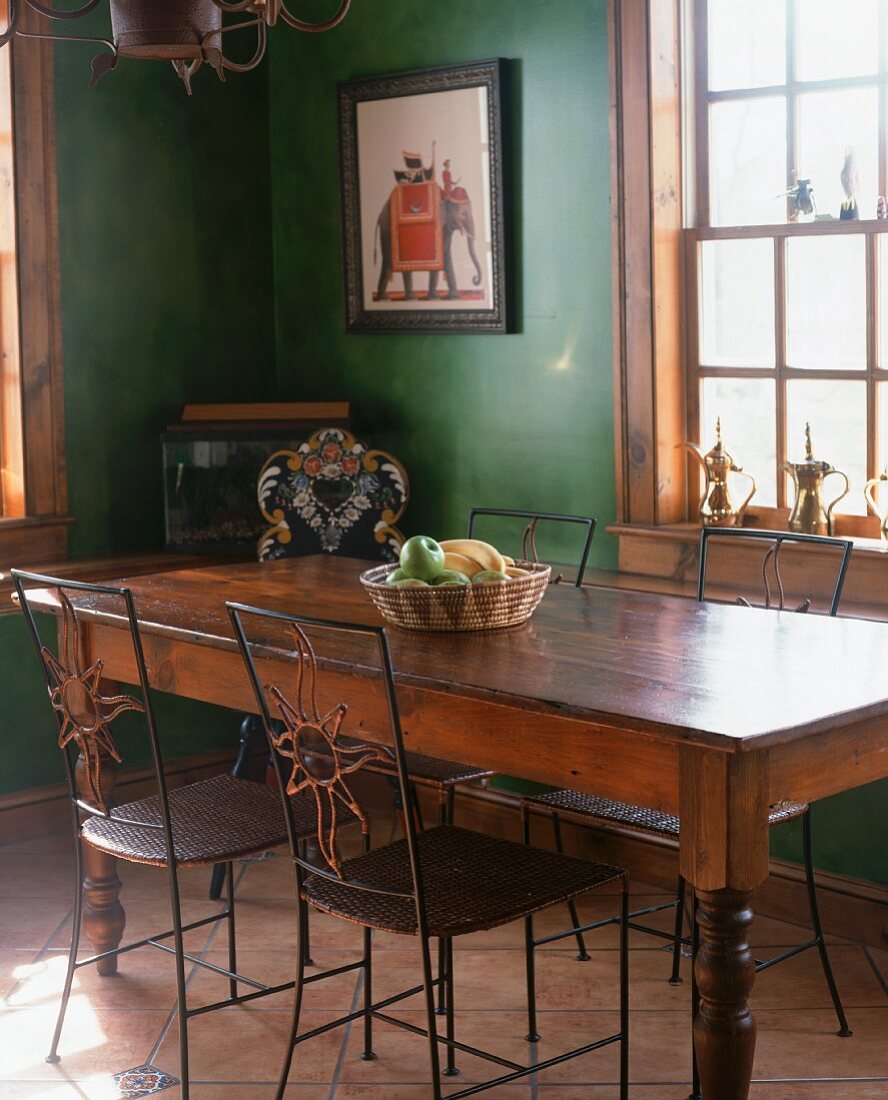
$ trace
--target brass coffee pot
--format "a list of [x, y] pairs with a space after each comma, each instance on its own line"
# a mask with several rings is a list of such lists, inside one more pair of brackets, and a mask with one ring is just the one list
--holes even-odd
[[869, 511], [880, 520], [880, 530], [882, 541], [888, 544], [888, 508], [881, 512], [876, 501], [875, 490], [882, 484], [888, 482], [888, 465], [879, 477], [867, 481], [864, 490], [864, 495]]
[[[722, 440], [720, 416], [716, 424], [716, 444], [706, 455], [698, 445], [688, 442], [677, 445], [687, 450], [700, 464], [706, 479], [704, 491], [700, 501], [699, 513], [703, 526], [730, 527], [741, 526], [746, 509], [756, 491], [755, 479], [743, 470], [726, 450]], [[729, 492], [728, 477], [730, 473], [740, 474], [749, 480], [751, 488], [739, 508], [735, 508]]]
[[[788, 523], [789, 531], [830, 536], [833, 532], [833, 510], [838, 502], [846, 496], [850, 488], [849, 480], [846, 474], [834, 468], [831, 464], [814, 458], [810, 425], [806, 423], [805, 435], [806, 443], [806, 459], [799, 463], [784, 462], [782, 467], [792, 475], [796, 490], [796, 497]], [[844, 491], [824, 507], [822, 495], [824, 480], [833, 474], [843, 478], [845, 485]]]

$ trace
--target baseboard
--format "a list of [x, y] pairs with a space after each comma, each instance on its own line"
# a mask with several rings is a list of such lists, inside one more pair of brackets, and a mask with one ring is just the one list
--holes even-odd
[[[70, 826], [70, 807], [67, 784], [60, 783], [0, 796], [0, 844], [13, 843], [62, 831]], [[230, 770], [238, 752], [235, 746], [168, 761], [166, 768], [168, 787], [174, 788]], [[153, 767], [143, 767], [120, 771], [115, 790], [117, 802], [131, 801], [156, 792]], [[264, 753], [256, 752], [260, 772]]]
[[[592, 829], [573, 825], [564, 817], [563, 830], [566, 851], [625, 867], [632, 877], [673, 890], [678, 876], [678, 848], [675, 842], [641, 835], [627, 830]], [[818, 901], [825, 932], [884, 949], [888, 944], [888, 887], [828, 872], [816, 872]], [[491, 789], [466, 787], [458, 789], [455, 818], [458, 824], [518, 840], [521, 833], [518, 811], [519, 797]], [[781, 860], [771, 860], [771, 877], [755, 892], [754, 909], [758, 914], [806, 926], [811, 926], [803, 870], [800, 866]], [[551, 846], [551, 829], [543, 817], [532, 821], [532, 840], [546, 847]], [[431, 791], [420, 791], [421, 803], [426, 820], [433, 820], [438, 810]]]
[[[575, 826], [564, 817], [563, 830], [566, 851], [625, 867], [634, 878], [672, 890], [678, 874], [678, 850], [675, 842], [617, 829], [607, 830]], [[816, 877], [822, 921], [826, 932], [883, 949], [888, 945], [888, 888], [829, 872], [818, 872]], [[70, 821], [66, 784], [59, 784], [0, 796], [0, 843], [11, 843], [64, 830]], [[521, 840], [517, 795], [491, 789], [472, 786], [457, 788], [456, 823], [515, 840]], [[770, 878], [757, 890], [753, 906], [758, 914], [808, 926], [809, 911], [802, 867], [785, 861], [772, 859]], [[230, 769], [237, 749], [227, 748], [175, 760], [167, 764], [168, 786], [177, 787]], [[121, 772], [116, 789], [118, 801], [129, 801], [152, 793], [154, 771], [149, 767]], [[391, 809], [392, 787], [379, 776], [361, 776], [355, 787], [367, 808]], [[419, 787], [423, 816], [429, 824], [437, 819], [438, 805], [434, 791]], [[543, 818], [532, 822], [532, 840], [548, 847], [552, 838]], [[260, 775], [265, 752], [258, 748], [251, 756], [251, 774]]]

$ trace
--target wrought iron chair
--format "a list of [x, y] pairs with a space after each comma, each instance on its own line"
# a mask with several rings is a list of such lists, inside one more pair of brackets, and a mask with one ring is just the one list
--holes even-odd
[[[295, 1046], [312, 1037], [350, 1021], [363, 1020], [364, 1059], [374, 1059], [372, 1024], [378, 1019], [426, 1038], [429, 1050], [432, 1097], [441, 1099], [439, 1044], [446, 1048], [445, 1076], [455, 1075], [457, 1050], [491, 1061], [506, 1071], [493, 1079], [449, 1094], [448, 1100], [471, 1095], [615, 1043], [621, 1044], [621, 1098], [628, 1097], [628, 947], [626, 923], [627, 878], [621, 869], [554, 853], [445, 824], [418, 831], [413, 815], [406, 814], [404, 839], [373, 847], [369, 822], [351, 787], [359, 771], [374, 764], [393, 764], [405, 805], [410, 781], [400, 722], [394, 675], [385, 630], [284, 614], [238, 604], [227, 605], [268, 738], [289, 829], [297, 887], [300, 931], [304, 928], [308, 906], [363, 927], [363, 954], [358, 962], [306, 977], [302, 951], [296, 951], [297, 972], [292, 1021], [276, 1096], [283, 1097]], [[620, 1031], [528, 1067], [455, 1040], [453, 938], [523, 918], [531, 928], [534, 912], [610, 883], [622, 884], [620, 918], [620, 931]], [[332, 659], [320, 665], [313, 644], [333, 634], [351, 652], [361, 648], [361, 697], [366, 708], [375, 689], [379, 710], [374, 709], [375, 733], [393, 747], [341, 737], [348, 710], [347, 703], [320, 702], [321, 688], [339, 698], [343, 683], [354, 688], [357, 682], [337, 675]], [[418, 937], [422, 954], [422, 982], [403, 992], [374, 1002], [372, 987], [371, 930]], [[304, 988], [309, 984], [355, 968], [363, 970], [363, 1007], [302, 1034], [298, 1032]], [[312, 863], [301, 855], [287, 797], [309, 791], [320, 807], [329, 807], [330, 825], [319, 824], [317, 844], [323, 863]], [[346, 808], [360, 820], [363, 838], [362, 854], [343, 859], [338, 848], [338, 809]], [[384, 1009], [422, 992], [428, 1025], [423, 1029], [392, 1016]], [[289, 693], [266, 678], [279, 675], [264, 662], [272, 653], [292, 661], [295, 690]], [[430, 939], [445, 942], [446, 973], [433, 979]], [[434, 991], [439, 985], [447, 986], [445, 1034], [438, 1035]], [[314, 751], [320, 741], [329, 747], [326, 756]], [[362, 728], [370, 719], [367, 714], [355, 724]]]
[[[318, 833], [315, 801], [304, 794], [289, 801], [286, 820], [276, 790], [227, 774], [168, 791], [151, 692], [132, 594], [125, 588], [77, 582], [13, 570], [15, 589], [40, 661], [57, 725], [69, 790], [75, 849], [76, 888], [70, 951], [57, 1021], [47, 1061], [59, 1062], [58, 1047], [76, 969], [149, 945], [175, 956], [182, 1097], [189, 1096], [188, 1022], [193, 1016], [231, 1005], [241, 1004], [293, 987], [293, 982], [270, 987], [236, 972], [235, 914], [233, 861], [288, 843], [288, 828], [297, 839]], [[167, 870], [172, 929], [78, 961], [83, 905], [83, 844], [128, 861]], [[103, 660], [84, 657], [77, 610], [95, 611], [98, 607], [117, 615], [128, 623], [141, 699], [102, 687]], [[142, 715], [141, 733], [151, 752], [156, 794], [123, 805], [113, 805], [105, 773], [108, 760], [123, 761], [111, 726], [125, 711]], [[225, 867], [228, 894], [223, 909], [215, 915], [183, 925], [179, 896], [178, 870], [220, 863]], [[183, 936], [187, 931], [225, 920], [228, 934], [228, 969], [220, 967], [184, 952]], [[229, 978], [229, 997], [191, 1010], [186, 1003], [185, 961]], [[41, 641], [28, 593], [36, 587], [56, 590], [61, 610], [61, 641], [55, 653]], [[355, 822], [354, 816], [345, 812], [344, 821]]]
[[[823, 609], [830, 616], [837, 615], [853, 547], [851, 540], [828, 537], [745, 528], [703, 528], [701, 532], [697, 600], [705, 601], [710, 539], [721, 539], [768, 542], [760, 570], [765, 594], [762, 609], [807, 613], [814, 605], [809, 597], [792, 607], [787, 606], [780, 556], [784, 543], [808, 544], [835, 550], [838, 561], [832, 592]], [[566, 789], [524, 798], [521, 810], [526, 835], [529, 839], [529, 816], [534, 813], [551, 816], [556, 850], [563, 851], [559, 814], [565, 813], [587, 825], [605, 827], [615, 825], [651, 835], [677, 840], [681, 831], [679, 817]], [[766, 960], [756, 960], [756, 974], [816, 946], [839, 1025], [839, 1036], [847, 1037], [851, 1034], [833, 975], [821, 925], [815, 887], [810, 810], [809, 804], [782, 800], [770, 806], [769, 825], [773, 826], [798, 819], [802, 820], [804, 868], [813, 936], [808, 940]], [[673, 962], [670, 984], [680, 984], [679, 966], [683, 947], [690, 947], [692, 956], [696, 953], [696, 902], [691, 920], [690, 939], [683, 936], [686, 883], [679, 875], [676, 900], [629, 913], [629, 927], [671, 941]], [[637, 922], [637, 918], [672, 907], [676, 909], [675, 931], [668, 933]], [[565, 935], [575, 934], [581, 959], [588, 959], [583, 938], [584, 930], [571, 912], [572, 927]], [[695, 1061], [693, 1097], [700, 1095]], [[696, 982], [692, 979], [693, 1012], [697, 1007]], [[735, 601], [745, 606], [754, 606], [742, 596]]]

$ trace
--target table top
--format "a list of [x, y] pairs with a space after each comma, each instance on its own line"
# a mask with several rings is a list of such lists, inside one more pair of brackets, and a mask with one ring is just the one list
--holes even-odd
[[[759, 749], [885, 717], [888, 744], [888, 624], [709, 604], [670, 596], [607, 588], [552, 585], [529, 623], [500, 632], [434, 634], [388, 628], [398, 684], [483, 699], [529, 711], [545, 712], [733, 751]], [[337, 557], [317, 556], [266, 563], [244, 563], [166, 572], [114, 582], [132, 588], [142, 632], [227, 649], [235, 644], [224, 602], [228, 600], [314, 617], [377, 625], [382, 621], [357, 579], [370, 563]], [[100, 598], [77, 596], [78, 612], [96, 620], [119, 622]], [[46, 611], [56, 611], [54, 597], [48, 592], [34, 595]]]

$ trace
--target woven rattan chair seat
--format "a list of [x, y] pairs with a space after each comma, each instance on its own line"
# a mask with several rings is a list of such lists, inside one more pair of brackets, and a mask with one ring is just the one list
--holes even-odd
[[[223, 863], [287, 843], [286, 827], [277, 790], [225, 774], [169, 791], [169, 800], [177, 861], [184, 866]], [[162, 831], [123, 824], [110, 818], [94, 817], [86, 821], [82, 830], [83, 838], [93, 846], [129, 861], [159, 866], [166, 866], [166, 853]], [[158, 797], [151, 797], [114, 807], [114, 817], [160, 825], [161, 817]], [[300, 837], [316, 836], [317, 811], [314, 799], [308, 794], [294, 800], [297, 831]]]
[[[526, 805], [551, 811], [559, 811], [577, 815], [607, 824], [616, 824], [639, 831], [669, 837], [678, 837], [680, 833], [680, 819], [673, 815], [617, 801], [569, 790], [557, 790], [550, 792], [526, 797], [524, 801]], [[808, 809], [808, 804], [788, 801], [782, 801], [771, 806], [769, 812], [769, 825], [774, 825], [793, 820], [804, 815]]]
[[[442, 787], [448, 787], [492, 777], [496, 772], [478, 768], [467, 764], [443, 760], [415, 752], [405, 752], [405, 761], [410, 779]], [[397, 772], [394, 761], [390, 765], [382, 763], [374, 762], [367, 766], [368, 771], [395, 776]], [[330, 755], [326, 745], [312, 746], [312, 752], [321, 755]], [[342, 737], [339, 742], [349, 744], [362, 744], [362, 742]]]
[[[445, 824], [417, 834], [430, 936], [450, 937], [496, 927], [625, 877], [622, 869], [532, 847]], [[306, 879], [303, 892], [305, 899], [319, 910], [362, 925], [400, 934], [415, 935], [418, 927], [415, 901], [362, 891], [315, 875]], [[410, 892], [412, 884], [406, 839], [343, 862], [343, 876], [373, 886]]]

